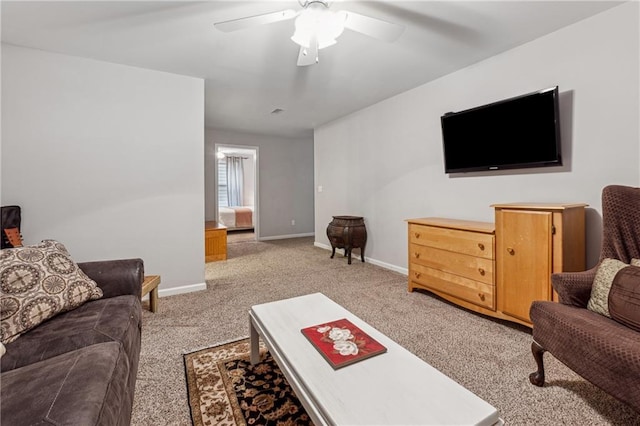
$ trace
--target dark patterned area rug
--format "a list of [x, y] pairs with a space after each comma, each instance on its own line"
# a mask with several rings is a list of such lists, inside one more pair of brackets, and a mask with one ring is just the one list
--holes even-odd
[[261, 345], [261, 362], [253, 366], [249, 363], [249, 339], [244, 339], [216, 346], [184, 355], [189, 405], [194, 426], [210, 426], [217, 425], [224, 426], [247, 425], [302, 426], [313, 424], [279, 368], [267, 350]]

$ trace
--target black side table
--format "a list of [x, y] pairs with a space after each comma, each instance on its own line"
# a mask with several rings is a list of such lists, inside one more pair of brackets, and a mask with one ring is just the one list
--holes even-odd
[[360, 248], [361, 252], [361, 259], [364, 263], [364, 255], [367, 237], [366, 229], [363, 217], [353, 216], [334, 216], [327, 228], [327, 235], [332, 247], [332, 253], [330, 258], [334, 257], [336, 248], [342, 248], [346, 251], [344, 255], [348, 257], [348, 264], [351, 264], [351, 254], [353, 248]]

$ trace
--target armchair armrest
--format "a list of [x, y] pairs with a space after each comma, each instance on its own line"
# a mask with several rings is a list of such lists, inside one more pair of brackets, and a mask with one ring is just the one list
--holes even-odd
[[597, 271], [597, 266], [589, 270], [580, 272], [570, 272], [556, 273], [551, 275], [551, 280], [553, 288], [557, 291], [560, 299], [560, 303], [585, 308], [590, 298], [592, 285]]
[[89, 278], [93, 279], [103, 291], [105, 298], [113, 297], [121, 295], [132, 295], [141, 296], [141, 289], [144, 278], [144, 265], [142, 259], [124, 259], [118, 260], [97, 261], [78, 263], [78, 265]]

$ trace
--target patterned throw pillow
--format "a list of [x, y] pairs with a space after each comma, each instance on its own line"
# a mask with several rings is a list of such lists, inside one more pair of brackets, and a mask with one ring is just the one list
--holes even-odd
[[5, 344], [15, 340], [23, 333], [35, 327], [46, 320], [58, 314], [78, 307], [87, 301], [101, 298], [103, 293], [94, 281], [87, 277], [71, 258], [63, 244], [53, 240], [45, 240], [36, 245], [0, 250], [0, 341]]
[[620, 270], [630, 265], [616, 259], [607, 259], [602, 259], [602, 261], [598, 267], [591, 291], [591, 295], [587, 305], [587, 309], [606, 316], [611, 317], [608, 306], [608, 301], [610, 289], [615, 276]]

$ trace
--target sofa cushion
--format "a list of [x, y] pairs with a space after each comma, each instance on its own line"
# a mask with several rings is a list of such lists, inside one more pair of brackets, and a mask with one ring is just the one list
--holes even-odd
[[115, 342], [107, 342], [63, 354], [46, 360], [6, 372], [1, 375], [2, 384], [1, 393], [2, 405], [0, 423], [6, 425], [128, 425], [130, 420], [130, 403], [126, 400], [128, 396], [127, 379], [129, 372], [129, 361], [122, 346]]
[[609, 294], [614, 277], [621, 269], [626, 267], [629, 265], [617, 259], [603, 259], [599, 264], [593, 284], [590, 298], [587, 305], [587, 309], [605, 316], [610, 317], [608, 306], [608, 300]]
[[54, 317], [28, 332], [24, 334], [17, 340], [6, 345], [7, 352], [0, 360], [3, 372], [46, 359], [90, 345], [103, 342], [114, 341], [121, 343], [124, 347], [127, 354], [132, 354], [139, 349], [141, 321], [141, 312], [140, 301], [136, 296], [126, 295], [106, 299], [102, 299], [89, 302], [76, 309]]
[[102, 291], [93, 280], [89, 279], [71, 258], [65, 247], [57, 241], [46, 240], [36, 245], [1, 250], [0, 255], [0, 282], [1, 312], [0, 342], [7, 343], [17, 339], [20, 335], [59, 313], [71, 310], [90, 300], [98, 299], [103, 295]]
[[609, 295], [608, 306], [611, 318], [637, 331], [640, 331], [640, 267], [634, 266], [629, 266], [622, 269], [615, 275]]

